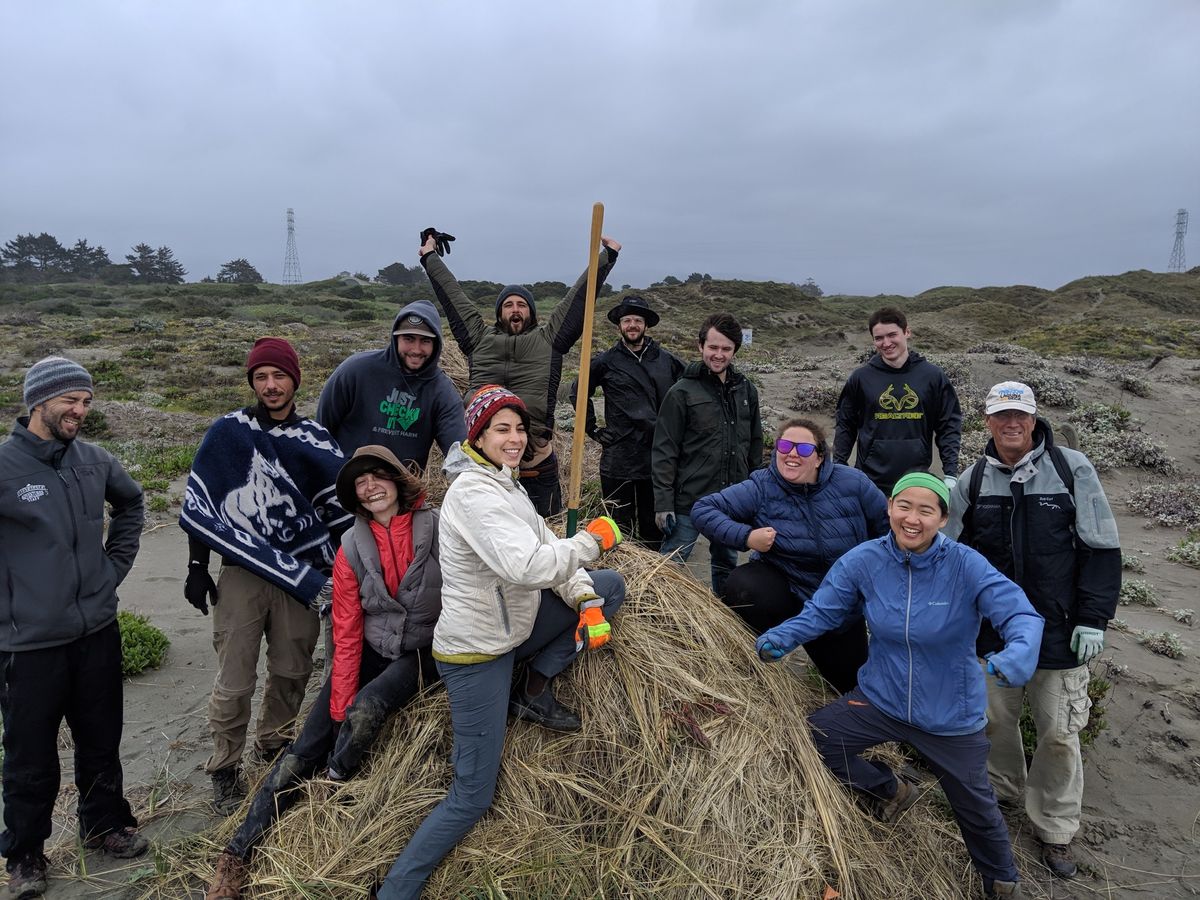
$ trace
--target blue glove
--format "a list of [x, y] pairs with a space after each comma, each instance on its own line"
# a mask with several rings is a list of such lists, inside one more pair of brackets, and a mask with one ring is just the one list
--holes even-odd
[[1007, 679], [1002, 670], [995, 665], [993, 658], [999, 655], [995, 653], [991, 653], [987, 655], [987, 670], [988, 674], [994, 676], [997, 682], [1001, 687], [1010, 688], [1015, 687]]
[[756, 642], [756, 650], [760, 659], [766, 662], [775, 662], [779, 660], [784, 656], [786, 651], [775, 645], [768, 637], [762, 636]]
[[1080, 625], [1074, 628], [1071, 639], [1070, 646], [1071, 650], [1076, 653], [1078, 664], [1084, 665], [1091, 661], [1105, 646], [1104, 630]]

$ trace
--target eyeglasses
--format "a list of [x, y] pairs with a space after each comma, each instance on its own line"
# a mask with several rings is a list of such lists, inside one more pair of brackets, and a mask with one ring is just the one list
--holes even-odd
[[775, 441], [775, 448], [781, 454], [786, 455], [795, 450], [798, 455], [805, 458], [810, 457], [817, 450], [816, 444], [804, 442], [795, 442], [780, 438]]

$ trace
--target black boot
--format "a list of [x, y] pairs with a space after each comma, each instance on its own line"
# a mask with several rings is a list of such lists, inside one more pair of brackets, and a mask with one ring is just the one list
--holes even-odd
[[248, 789], [239, 764], [234, 765], [212, 772], [213, 794], [213, 808], [218, 815], [226, 817], [235, 812], [247, 795]]
[[536, 694], [531, 696], [528, 692], [528, 671], [514, 690], [510, 699], [509, 712], [512, 717], [529, 721], [551, 730], [566, 732], [580, 731], [582, 725], [581, 720], [575, 712], [559, 704], [552, 692], [552, 680], [547, 680], [543, 688]]

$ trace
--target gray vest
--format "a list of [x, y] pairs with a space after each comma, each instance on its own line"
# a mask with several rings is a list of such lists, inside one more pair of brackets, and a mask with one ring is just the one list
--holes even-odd
[[379, 552], [369, 522], [356, 515], [354, 525], [342, 535], [342, 547], [345, 558], [358, 580], [360, 600], [364, 613], [364, 640], [380, 655], [389, 659], [398, 659], [403, 653], [430, 646], [441, 607], [442, 576], [438, 562], [438, 512], [423, 506], [412, 513], [413, 558], [402, 578], [394, 597], [386, 588]]

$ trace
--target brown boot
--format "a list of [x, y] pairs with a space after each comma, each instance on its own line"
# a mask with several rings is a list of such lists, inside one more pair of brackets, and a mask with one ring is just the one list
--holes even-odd
[[205, 900], [240, 900], [242, 890], [248, 879], [248, 868], [246, 862], [232, 853], [225, 851], [218, 857], [213, 878], [205, 896]]

